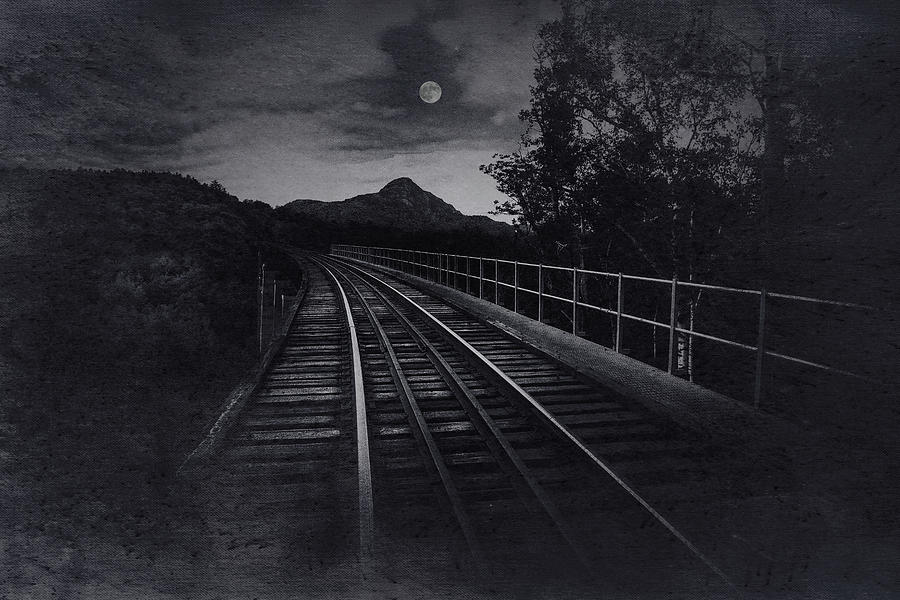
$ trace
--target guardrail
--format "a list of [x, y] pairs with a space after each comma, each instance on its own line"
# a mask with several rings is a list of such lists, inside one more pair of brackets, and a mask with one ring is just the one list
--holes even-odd
[[[674, 375], [677, 335], [700, 338], [755, 354], [754, 403], [757, 408], [764, 396], [763, 383], [767, 359], [773, 358], [820, 370], [869, 381], [866, 376], [818, 362], [766, 349], [767, 325], [767, 300], [778, 299], [823, 306], [831, 306], [867, 310], [875, 310], [867, 305], [759, 290], [712, 285], [676, 279], [665, 279], [501, 259], [391, 248], [343, 245], [332, 245], [331, 254], [391, 268], [441, 284], [461, 289], [460, 280], [465, 278], [465, 292], [500, 305], [499, 290], [503, 288], [513, 291], [513, 311], [519, 314], [520, 294], [528, 294], [537, 298], [537, 316], [539, 321], [544, 322], [544, 305], [547, 299], [571, 305], [571, 333], [578, 336], [578, 308], [614, 316], [615, 322], [614, 351], [622, 352], [623, 319], [663, 328], [668, 331], [668, 372]], [[681, 289], [714, 291], [758, 298], [758, 322], [755, 345], [680, 327], [677, 318], [677, 303]], [[625, 312], [625, 281], [639, 281], [668, 287], [669, 303], [669, 321], [663, 322]], [[614, 308], [595, 305], [579, 299], [579, 285], [588, 276], [604, 278], [616, 283], [616, 304]], [[545, 289], [545, 281], [551, 272], [565, 272], [572, 283], [569, 297], [548, 293]], [[522, 286], [520, 278], [523, 269], [536, 271], [537, 289]], [[500, 275], [501, 265], [512, 266], [512, 282], [503, 281]], [[493, 288], [493, 298], [485, 296], [485, 284]], [[489, 265], [492, 277], [485, 277], [485, 265]], [[470, 289], [477, 281], [477, 290]]]

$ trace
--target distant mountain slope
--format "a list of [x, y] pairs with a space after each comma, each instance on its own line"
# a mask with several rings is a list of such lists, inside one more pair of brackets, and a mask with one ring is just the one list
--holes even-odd
[[322, 221], [344, 225], [368, 225], [384, 228], [391, 228], [414, 232], [427, 231], [448, 231], [471, 230], [500, 235], [509, 233], [512, 229], [508, 225], [483, 216], [468, 216], [461, 213], [455, 208], [435, 195], [422, 189], [408, 177], [402, 177], [392, 181], [377, 192], [356, 196], [343, 201], [327, 202], [306, 199], [293, 201], [284, 207], [293, 212]]

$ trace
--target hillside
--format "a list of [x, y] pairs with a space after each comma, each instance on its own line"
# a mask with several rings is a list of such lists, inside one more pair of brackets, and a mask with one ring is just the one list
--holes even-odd
[[470, 231], [489, 234], [508, 235], [512, 227], [484, 216], [465, 216], [451, 205], [433, 194], [424, 190], [409, 178], [403, 177], [392, 181], [377, 192], [360, 195], [342, 201], [328, 202], [304, 199], [288, 203], [285, 208], [297, 214], [307, 216], [317, 220], [344, 225], [364, 225], [412, 232], [435, 231]]
[[271, 208], [238, 201], [219, 186], [204, 185], [190, 178], [164, 173], [0, 169], [0, 474], [4, 490], [20, 495], [9, 518], [21, 523], [48, 524], [41, 535], [64, 536], [115, 529], [115, 521], [141, 519], [128, 530], [137, 536], [156, 521], [154, 510], [170, 492], [173, 469], [237, 377], [252, 365], [256, 357], [255, 333], [257, 246], [270, 230]]

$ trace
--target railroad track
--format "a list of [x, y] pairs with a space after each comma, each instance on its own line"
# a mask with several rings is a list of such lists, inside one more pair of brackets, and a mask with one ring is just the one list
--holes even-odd
[[[480, 566], [487, 556], [515, 548], [516, 556], [507, 563], [534, 569], [558, 557], [587, 569], [591, 566], [587, 556], [530, 465], [558, 465], [562, 457], [516, 409], [435, 332], [427, 332], [372, 283], [354, 273], [338, 266], [335, 270], [349, 291], [364, 349], [370, 434], [385, 470], [378, 479], [384, 492], [386, 512], [398, 512], [408, 524], [427, 524], [435, 518], [428, 514], [439, 501], [447, 506], [471, 556]], [[420, 504], [427, 512], [411, 518], [409, 498], [431, 497], [438, 488], [438, 496]], [[540, 539], [539, 560], [530, 564], [522, 549]], [[514, 447], [532, 449], [529, 466]], [[490, 540], [491, 552], [484, 552], [485, 532], [500, 532]], [[403, 496], [387, 496], [398, 489], [403, 491]], [[565, 474], [561, 472], [554, 475], [556, 482]], [[420, 458], [410, 465], [410, 455]]]
[[310, 288], [279, 353], [219, 436], [188, 468], [213, 473], [214, 501], [220, 523], [240, 523], [231, 539], [232, 546], [257, 544], [284, 559], [358, 555], [366, 565], [419, 560], [450, 573], [476, 572], [495, 581], [588, 585], [594, 594], [605, 589], [637, 595], [681, 591], [729, 594], [728, 577], [635, 486], [635, 481], [690, 489], [692, 453], [706, 447], [697, 439], [495, 328], [398, 279], [341, 259], [303, 256]]
[[[356, 548], [354, 518], [360, 512], [353, 499], [357, 498], [357, 449], [354, 407], [353, 355], [341, 298], [328, 277], [317, 268], [306, 269], [305, 294], [281, 345], [258, 381], [245, 387], [241, 395], [228, 401], [208, 435], [180, 469], [183, 475], [201, 479], [210, 533], [224, 556], [237, 549], [257, 554], [262, 561], [276, 559], [286, 567], [346, 553], [345, 548]], [[245, 561], [246, 557], [235, 556], [237, 562]]]

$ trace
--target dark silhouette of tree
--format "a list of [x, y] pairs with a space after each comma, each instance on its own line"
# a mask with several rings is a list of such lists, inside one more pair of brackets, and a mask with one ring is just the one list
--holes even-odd
[[[519, 116], [528, 125], [518, 152], [497, 156], [494, 163], [482, 167], [512, 200], [497, 206], [499, 212], [514, 214], [541, 238], [567, 245], [574, 265], [585, 266], [585, 251], [591, 249], [591, 263], [636, 268], [666, 277], [676, 273], [689, 278], [723, 258], [718, 241], [729, 234], [726, 215], [747, 214], [751, 190], [755, 184], [758, 134], [751, 121], [736, 108], [745, 90], [738, 57], [728, 45], [707, 34], [708, 24], [701, 11], [680, 12], [662, 24], [635, 20], [630, 13], [621, 15], [602, 3], [564, 3], [564, 18], [546, 25], [540, 31], [531, 107]], [[659, 26], [656, 37], [647, 35], [647, 26]], [[602, 242], [606, 255], [597, 255]]]
[[213, 180], [208, 186], [211, 190], [218, 193], [227, 194], [226, 188], [217, 180]]

